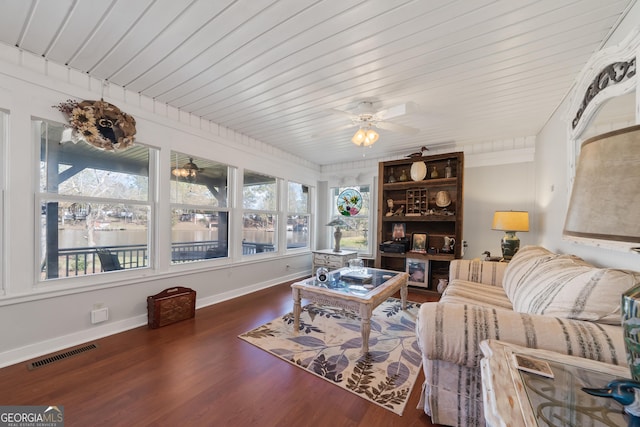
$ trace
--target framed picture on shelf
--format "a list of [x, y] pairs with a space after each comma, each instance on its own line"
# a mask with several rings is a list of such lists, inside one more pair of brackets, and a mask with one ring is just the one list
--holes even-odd
[[427, 234], [418, 233], [414, 233], [412, 236], [412, 241], [411, 252], [424, 253], [426, 253], [427, 243]]
[[408, 284], [415, 286], [423, 287], [427, 288], [429, 285], [428, 281], [427, 268], [427, 260], [424, 260], [408, 258], [406, 260], [406, 271], [409, 275]]
[[393, 240], [397, 240], [404, 239], [406, 236], [406, 224], [404, 223], [393, 223], [392, 234], [392, 238]]

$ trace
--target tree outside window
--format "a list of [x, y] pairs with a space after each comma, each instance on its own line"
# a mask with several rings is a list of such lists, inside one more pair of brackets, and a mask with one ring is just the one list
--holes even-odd
[[95, 274], [111, 271], [147, 267], [149, 258], [149, 224], [152, 203], [149, 190], [149, 164], [153, 150], [139, 143], [123, 152], [103, 151], [88, 144], [67, 142], [62, 139], [63, 124], [37, 120], [32, 120], [32, 133], [40, 152], [40, 172], [37, 215], [40, 219], [40, 255], [37, 268], [40, 273], [40, 280], [46, 280]]

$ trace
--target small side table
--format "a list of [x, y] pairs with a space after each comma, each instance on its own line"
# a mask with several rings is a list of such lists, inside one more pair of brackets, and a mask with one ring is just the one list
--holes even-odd
[[324, 267], [329, 270], [333, 270], [348, 266], [349, 260], [357, 258], [357, 251], [343, 250], [339, 252], [334, 252], [333, 249], [325, 249], [321, 250], [312, 251], [312, 275], [315, 275], [316, 271], [319, 267]]
[[[487, 426], [503, 426], [508, 425], [528, 427], [566, 425], [576, 426], [587, 425], [596, 427], [605, 426], [626, 426], [627, 422], [622, 405], [609, 398], [592, 396], [581, 390], [582, 387], [602, 388], [613, 379], [630, 377], [629, 368], [544, 350], [527, 348], [495, 340], [485, 340], [479, 344], [484, 357], [481, 361], [482, 383], [485, 421]], [[548, 362], [554, 374], [553, 379], [521, 371], [515, 365], [512, 353], [524, 355]]]

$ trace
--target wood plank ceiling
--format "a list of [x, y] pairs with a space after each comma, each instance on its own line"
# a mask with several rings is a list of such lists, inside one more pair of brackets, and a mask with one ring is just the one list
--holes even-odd
[[[415, 151], [421, 146], [455, 142], [458, 148], [469, 143], [536, 135], [567, 93], [589, 56], [598, 49], [635, 1], [623, 0], [365, 0], [3, 0], [0, 4], [0, 41], [189, 112], [321, 165], [388, 156]], [[389, 120], [393, 123], [420, 129], [415, 136], [379, 128], [380, 140], [366, 150], [349, 142], [357, 127], [346, 128], [351, 118], [328, 110], [355, 111], [360, 101], [371, 101], [375, 110], [415, 102], [416, 111]]]

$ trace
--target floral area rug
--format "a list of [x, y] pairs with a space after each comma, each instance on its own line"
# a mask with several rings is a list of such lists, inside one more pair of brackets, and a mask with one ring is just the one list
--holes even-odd
[[420, 371], [422, 360], [415, 333], [415, 321], [420, 304], [407, 301], [407, 311], [402, 311], [400, 299], [390, 298], [375, 309], [372, 315], [368, 354], [361, 355], [362, 342], [359, 316], [351, 311], [322, 305], [309, 304], [301, 310], [299, 334], [294, 334], [292, 312], [239, 336], [242, 339], [262, 349], [363, 398], [401, 415]]

